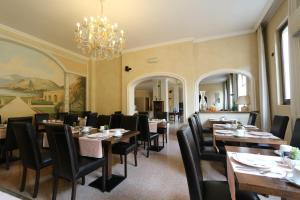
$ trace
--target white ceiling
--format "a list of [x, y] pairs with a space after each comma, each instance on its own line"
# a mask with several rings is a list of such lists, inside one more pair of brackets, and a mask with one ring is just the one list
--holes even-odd
[[[126, 48], [129, 49], [187, 38], [192, 38], [200, 40], [250, 31], [254, 29], [265, 13], [273, 0], [106, 0], [104, 3], [104, 14], [113, 22], [117, 22], [121, 28], [125, 30], [126, 36]], [[78, 52], [73, 41], [73, 33], [76, 22], [80, 21], [86, 16], [90, 16], [99, 15], [100, 5], [98, 0], [1, 0], [0, 13], [0, 23], [26, 33], [73, 51]]]

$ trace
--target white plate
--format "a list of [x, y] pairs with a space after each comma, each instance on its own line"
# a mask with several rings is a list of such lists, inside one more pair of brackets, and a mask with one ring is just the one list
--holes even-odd
[[116, 134], [116, 133], [112, 136], [116, 137], [120, 137], [124, 134]]
[[230, 130], [216, 130], [215, 133], [220, 134], [233, 134], [234, 132]]
[[126, 130], [121, 128], [116, 128], [114, 129], [109, 129], [110, 132], [118, 132], [116, 131], [124, 132]]
[[256, 136], [265, 137], [272, 136], [272, 133], [266, 132], [251, 131], [249, 132], [248, 133], [248, 134]]
[[88, 138], [101, 138], [101, 134], [97, 133], [93, 134], [87, 135]]
[[294, 177], [288, 177], [288, 175], [285, 179], [290, 183], [298, 187], [300, 187], [300, 181], [297, 181], [297, 182], [292, 178]]
[[242, 164], [256, 168], [267, 169], [269, 169], [275, 164], [271, 162], [266, 163], [266, 162], [263, 158], [258, 155], [252, 155], [254, 156], [247, 155], [247, 156], [243, 154], [235, 153], [237, 154], [233, 154], [232, 157], [234, 160]]

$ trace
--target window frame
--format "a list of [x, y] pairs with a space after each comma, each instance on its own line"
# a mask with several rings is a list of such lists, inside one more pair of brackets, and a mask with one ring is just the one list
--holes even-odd
[[[283, 32], [287, 27], [288, 29], [288, 21], [286, 21], [279, 27], [278, 32], [278, 46], [279, 66], [278, 65], [280, 83], [279, 88], [280, 86], [280, 104], [283, 105], [290, 105], [290, 103], [291, 99], [289, 99], [285, 98], [285, 82], [286, 84], [284, 77], [284, 64], [283, 57], [284, 59], [283, 53], [282, 36]], [[289, 66], [288, 66], [289, 68], [291, 67]]]

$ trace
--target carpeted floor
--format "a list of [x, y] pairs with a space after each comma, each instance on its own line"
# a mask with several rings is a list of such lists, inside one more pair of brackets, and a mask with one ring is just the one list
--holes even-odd
[[[176, 132], [178, 125], [171, 125], [169, 129], [169, 138], [167, 146], [160, 152], [150, 152], [150, 157], [146, 158], [142, 145], [139, 149], [138, 158], [138, 167], [134, 167], [133, 157], [131, 153], [128, 158], [128, 178], [108, 194], [108, 192], [104, 193], [87, 185], [101, 175], [101, 169], [87, 176], [85, 185], [78, 184], [77, 189], [77, 200], [122, 200], [126, 199], [131, 200], [189, 200], [188, 188], [179, 148], [176, 136]], [[30, 171], [27, 177], [27, 184], [24, 192], [20, 193], [19, 188], [22, 167], [20, 161], [12, 163], [10, 170], [6, 170], [2, 164], [0, 167], [0, 186], [30, 198], [33, 191], [34, 178], [35, 176], [34, 172]], [[52, 177], [51, 173], [52, 169], [50, 167], [42, 170], [41, 175], [40, 188], [37, 199], [51, 199], [52, 193]], [[204, 179], [209, 180], [226, 180], [223, 175], [224, 169], [219, 163], [212, 163], [203, 161], [202, 164]], [[57, 200], [71, 199], [71, 184], [60, 179]], [[113, 173], [123, 175], [123, 165], [119, 164], [119, 156], [114, 156], [114, 160]]]

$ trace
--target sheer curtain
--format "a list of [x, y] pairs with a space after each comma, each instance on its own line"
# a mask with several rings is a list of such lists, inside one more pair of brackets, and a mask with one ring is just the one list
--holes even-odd
[[259, 76], [260, 100], [261, 126], [262, 130], [269, 130], [270, 126], [270, 112], [269, 97], [268, 84], [267, 77], [266, 62], [265, 53], [264, 40], [261, 25], [258, 29], [257, 33], [258, 45], [258, 51], [259, 71]]

